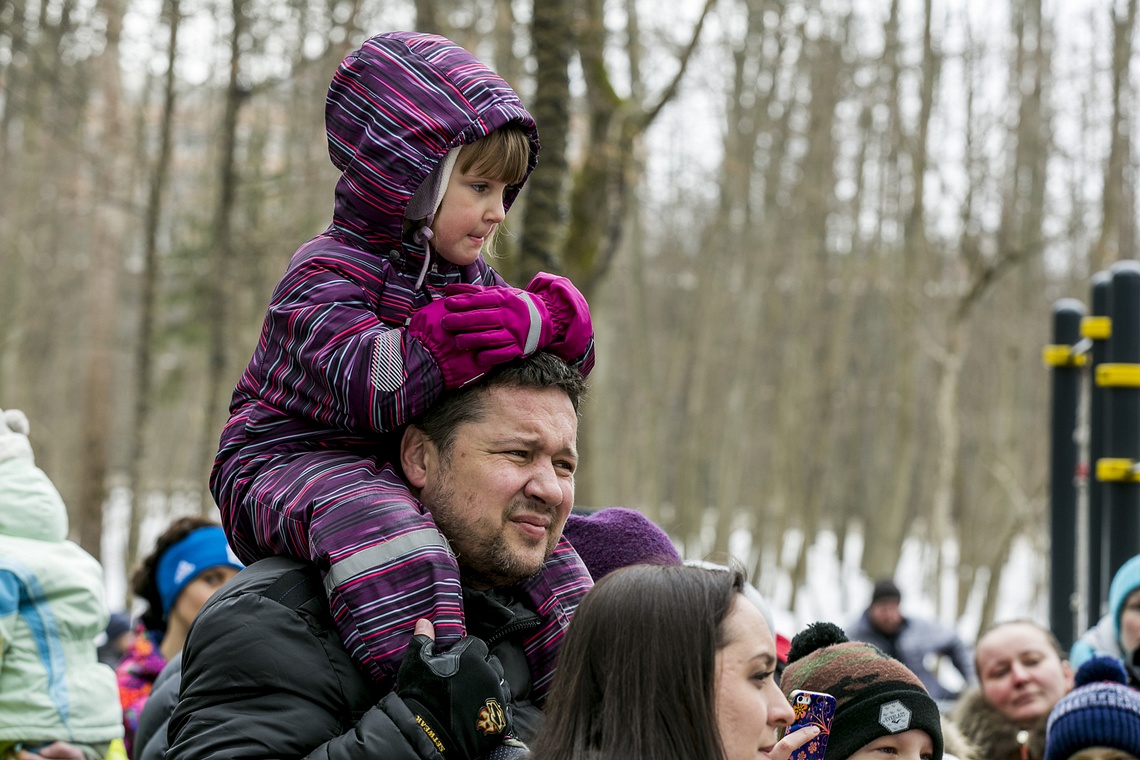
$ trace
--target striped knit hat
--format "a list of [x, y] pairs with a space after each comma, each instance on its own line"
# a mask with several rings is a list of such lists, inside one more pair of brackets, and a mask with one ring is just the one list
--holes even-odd
[[1076, 687], [1056, 703], [1048, 719], [1044, 760], [1065, 760], [1081, 750], [1096, 747], [1115, 749], [1140, 758], [1140, 692], [1127, 686], [1127, 673], [1119, 661], [1112, 656], [1093, 657], [1081, 667], [1076, 676]]
[[943, 753], [940, 715], [936, 704], [914, 674], [901, 663], [867, 643], [848, 641], [842, 630], [832, 623], [813, 623], [794, 637], [780, 685], [786, 696], [796, 689], [828, 693], [836, 697], [836, 708], [824, 760], [844, 760], [875, 739], [913, 729], [922, 730], [930, 736], [934, 747], [933, 760], [941, 760]]

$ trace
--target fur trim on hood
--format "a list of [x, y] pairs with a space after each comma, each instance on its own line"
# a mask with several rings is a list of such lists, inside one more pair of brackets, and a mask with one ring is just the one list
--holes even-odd
[[[963, 734], [977, 749], [978, 756], [990, 760], [1022, 760], [1021, 745], [1019, 734], [1023, 730], [1002, 715], [986, 701], [979, 689], [971, 689], [962, 696], [952, 713], [951, 718]], [[1027, 760], [1042, 760], [1044, 752], [1047, 716], [1043, 716], [1027, 729], [1028, 751]]]

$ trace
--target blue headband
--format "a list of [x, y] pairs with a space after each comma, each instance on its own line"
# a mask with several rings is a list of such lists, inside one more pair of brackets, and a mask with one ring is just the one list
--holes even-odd
[[224, 531], [221, 527], [204, 527], [195, 530], [168, 548], [159, 561], [156, 572], [156, 579], [165, 619], [169, 616], [170, 611], [182, 590], [199, 575], [206, 570], [217, 566], [232, 567], [240, 570], [243, 566], [228, 545]]

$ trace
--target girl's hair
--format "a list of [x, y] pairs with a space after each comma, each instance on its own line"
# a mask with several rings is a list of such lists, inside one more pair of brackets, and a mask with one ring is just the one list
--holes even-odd
[[508, 124], [465, 146], [461, 149], [457, 158], [458, 169], [465, 173], [473, 173], [511, 185], [518, 185], [526, 176], [530, 155], [530, 142], [526, 132], [518, 124]]
[[744, 576], [735, 571], [684, 566], [633, 565], [605, 576], [586, 596], [575, 613], [562, 646], [556, 676], [545, 711], [546, 723], [533, 747], [533, 760], [660, 760], [723, 759], [724, 755], [715, 715], [715, 667], [717, 651], [727, 644], [723, 623], [744, 588]]
[[[510, 185], [518, 185], [526, 177], [530, 156], [530, 142], [526, 132], [517, 124], [508, 124], [461, 148], [456, 161], [458, 170], [482, 176]], [[483, 252], [487, 257], [494, 257], [497, 239], [504, 228], [501, 223], [484, 243]]]
[[149, 630], [164, 632], [167, 624], [162, 613], [163, 607], [158, 587], [157, 576], [158, 565], [165, 552], [192, 532], [203, 527], [217, 526], [217, 523], [204, 517], [191, 516], [175, 519], [158, 538], [153, 550], [131, 574], [130, 583], [132, 592], [143, 599], [149, 605], [140, 618], [145, 627]]

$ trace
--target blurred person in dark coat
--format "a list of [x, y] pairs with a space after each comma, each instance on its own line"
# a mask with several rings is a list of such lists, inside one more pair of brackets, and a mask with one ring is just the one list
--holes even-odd
[[937, 667], [942, 657], [948, 657], [953, 666], [968, 684], [974, 682], [974, 677], [970, 650], [955, 631], [936, 622], [902, 615], [900, 607], [901, 593], [893, 581], [884, 579], [875, 584], [870, 604], [861, 617], [847, 628], [846, 634], [849, 639], [873, 644], [885, 653], [899, 660], [918, 676], [934, 700], [947, 701], [956, 699], [959, 693], [942, 685], [937, 676]]

